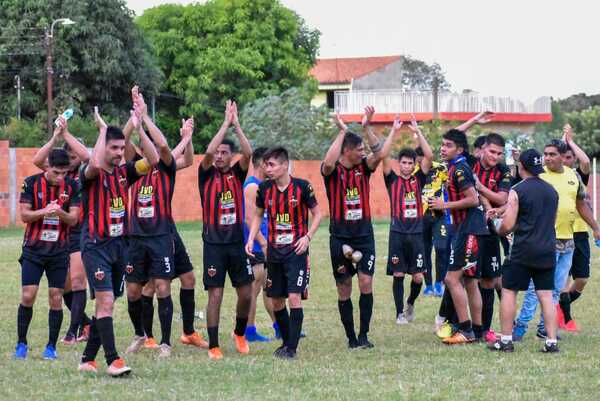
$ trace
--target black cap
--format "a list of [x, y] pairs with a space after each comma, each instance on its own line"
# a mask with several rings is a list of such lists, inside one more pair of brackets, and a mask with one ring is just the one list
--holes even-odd
[[528, 149], [521, 153], [519, 160], [522, 164], [524, 169], [530, 173], [536, 176], [544, 172], [542, 155], [538, 151], [534, 149]]

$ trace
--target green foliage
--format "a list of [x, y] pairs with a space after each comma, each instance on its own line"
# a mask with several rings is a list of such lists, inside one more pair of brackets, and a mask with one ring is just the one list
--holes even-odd
[[45, 142], [47, 137], [44, 124], [40, 122], [37, 122], [25, 119], [19, 120], [13, 117], [9, 120], [8, 124], [0, 128], [0, 139], [9, 141], [11, 147], [36, 147]]
[[589, 155], [595, 157], [600, 156], [600, 106], [596, 106], [577, 112], [572, 112], [567, 114], [566, 117], [567, 122], [571, 125], [575, 134], [574, 138], [578, 145]]
[[600, 94], [592, 95], [587, 95], [584, 93], [578, 93], [580, 94], [575, 94], [563, 99], [558, 100], [552, 103], [557, 103], [560, 107], [565, 113], [570, 113], [575, 111], [579, 111], [590, 108], [596, 106], [600, 106]]
[[403, 64], [402, 85], [405, 90], [421, 90], [428, 91], [433, 89], [435, 79], [437, 81], [439, 90], [450, 90], [450, 84], [446, 79], [440, 65], [436, 63], [430, 65], [420, 60], [405, 56], [403, 59]]
[[[200, 130], [199, 140], [195, 143], [202, 149], [218, 129], [222, 120], [225, 101], [230, 98], [235, 99], [240, 108], [259, 98], [278, 94], [285, 90], [302, 84], [307, 78], [307, 73], [315, 59], [318, 47], [319, 31], [307, 29], [303, 20], [294, 12], [286, 8], [277, 0], [213, 0], [205, 3], [183, 6], [168, 4], [149, 9], [136, 21], [150, 39], [165, 77], [163, 89], [184, 102], [177, 107], [181, 116], [193, 115]], [[159, 98], [161, 105], [170, 100]]]

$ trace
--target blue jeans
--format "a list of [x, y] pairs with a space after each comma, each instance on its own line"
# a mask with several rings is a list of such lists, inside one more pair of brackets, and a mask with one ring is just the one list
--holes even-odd
[[[560, 292], [566, 285], [572, 261], [574, 250], [570, 250], [565, 252], [556, 252], [556, 267], [554, 276], [553, 303], [558, 303]], [[524, 300], [518, 317], [515, 326], [519, 326], [526, 330], [527, 330], [528, 324], [533, 318], [535, 316], [538, 300], [533, 282], [534, 281], [530, 281], [529, 287], [525, 294]], [[538, 325], [538, 330], [544, 330], [545, 328], [543, 314]]]

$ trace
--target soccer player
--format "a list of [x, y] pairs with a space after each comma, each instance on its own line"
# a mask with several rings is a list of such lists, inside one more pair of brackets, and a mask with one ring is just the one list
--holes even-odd
[[[386, 140], [383, 147], [383, 174], [390, 201], [391, 219], [389, 238], [389, 244], [387, 274], [393, 276], [393, 285], [392, 290], [396, 308], [396, 324], [403, 325], [409, 323], [415, 319], [414, 304], [420, 293], [423, 282], [423, 273], [425, 269], [424, 257], [422, 193], [432, 161], [433, 155], [432, 150], [421, 132], [413, 114], [410, 128], [424, 154], [419, 170], [415, 172], [416, 153], [413, 149], [407, 148], [401, 149], [398, 155], [399, 175], [394, 170], [389, 156], [393, 139], [403, 124], [397, 116], [393, 124], [391, 133]], [[411, 275], [410, 294], [407, 300], [406, 314], [404, 310], [404, 277], [407, 273]]]
[[[249, 260], [253, 270], [254, 277], [252, 297], [252, 301], [249, 314], [248, 323], [245, 334], [246, 338], [249, 342], [267, 342], [271, 340], [264, 336], [257, 331], [255, 323], [257, 299], [266, 282], [265, 257], [267, 249], [267, 218], [266, 211], [260, 224], [260, 229], [257, 233], [252, 252], [254, 256], [250, 256]], [[265, 170], [263, 160], [263, 155], [268, 149], [264, 147], [260, 147], [255, 149], [252, 155], [253, 175], [247, 177], [244, 183], [244, 240], [247, 242], [250, 226], [255, 213], [256, 203], [256, 194], [259, 186], [265, 178]], [[274, 317], [271, 299], [266, 296], [266, 292], [263, 290], [263, 303], [272, 321], [277, 334], [279, 329]]]
[[488, 210], [488, 216], [494, 218], [501, 217], [497, 230], [501, 236], [514, 230], [514, 237], [509, 259], [503, 269], [501, 307], [502, 336], [489, 345], [489, 349], [497, 351], [510, 352], [514, 351], [512, 331], [516, 308], [516, 299], [518, 291], [527, 290], [532, 279], [535, 286], [536, 295], [541, 303], [548, 333], [542, 352], [551, 353], [558, 352], [556, 315], [552, 299], [552, 292], [554, 285], [554, 272], [556, 264], [555, 253], [556, 234], [554, 226], [558, 204], [558, 195], [553, 187], [539, 177], [544, 171], [542, 164], [542, 155], [532, 148], [522, 153], [518, 162], [519, 172], [523, 180], [511, 189], [508, 198], [508, 205], [499, 209]]
[[[302, 295], [308, 282], [308, 253], [309, 243], [317, 230], [321, 216], [312, 186], [305, 180], [291, 177], [289, 171], [289, 159], [287, 150], [282, 147], [276, 147], [267, 151], [263, 156], [266, 174], [269, 179], [260, 183], [256, 197], [256, 206], [245, 249], [248, 256], [256, 256], [253, 252], [254, 242], [259, 230], [260, 224], [266, 210], [268, 225], [267, 266], [267, 279], [266, 288], [267, 294], [272, 300], [275, 317], [280, 329], [283, 343], [275, 352], [276, 357], [287, 359], [295, 359], [303, 320]], [[313, 217], [309, 228], [308, 222], [308, 211]], [[290, 309], [289, 314], [285, 304], [287, 297]]]
[[[237, 351], [244, 355], [249, 353], [249, 347], [245, 335], [252, 295], [253, 272], [244, 249], [243, 238], [243, 187], [252, 154], [252, 149], [239, 124], [235, 102], [227, 101], [224, 121], [220, 129], [210, 142], [198, 170], [198, 184], [202, 203], [203, 219], [203, 240], [204, 286], [208, 293], [207, 318], [207, 328], [209, 340], [209, 349], [208, 354], [210, 359], [223, 359], [223, 354], [219, 346], [218, 328], [226, 274], [228, 274], [237, 293], [236, 322], [233, 337]], [[236, 150], [234, 142], [225, 138], [228, 128], [233, 124], [240, 145], [242, 154], [240, 159], [234, 163], [233, 158]]]
[[125, 238], [128, 227], [127, 207], [128, 203], [128, 187], [145, 175], [158, 163], [159, 159], [156, 149], [143, 131], [138, 110], [131, 110], [133, 128], [139, 132], [140, 142], [145, 155], [144, 159], [121, 164], [125, 148], [125, 137], [119, 128], [107, 126], [100, 116], [96, 106], [94, 116], [100, 132], [89, 163], [83, 166], [80, 172], [84, 217], [82, 227], [82, 256], [89, 282], [95, 296], [95, 315], [92, 319], [89, 337], [78, 370], [88, 372], [98, 372], [95, 360], [100, 347], [103, 347], [108, 368], [107, 373], [111, 376], [120, 376], [129, 374], [131, 370], [119, 356], [116, 349], [112, 316], [115, 298], [122, 295], [125, 270], [127, 259]]
[[[504, 153], [505, 142], [502, 136], [496, 133], [490, 133], [484, 137], [484, 143], [479, 154], [479, 158], [472, 167], [476, 180], [475, 188], [478, 192], [486, 210], [503, 206], [507, 200], [512, 181], [512, 176], [507, 166], [501, 163]], [[487, 234], [479, 236], [479, 269], [481, 270], [480, 289], [482, 301], [482, 336], [490, 343], [496, 341], [496, 336], [491, 327], [493, 316], [495, 288], [501, 287], [501, 267], [500, 240], [497, 234], [492, 231]]]
[[[42, 355], [44, 359], [53, 360], [57, 358], [56, 345], [63, 318], [62, 303], [63, 290], [68, 270], [69, 259], [68, 246], [68, 235], [69, 227], [77, 224], [79, 213], [79, 195], [77, 183], [67, 177], [70, 164], [67, 152], [62, 149], [52, 149], [48, 156], [48, 165], [45, 172], [28, 177], [24, 181], [20, 197], [21, 211], [21, 219], [26, 225], [21, 257], [20, 257], [22, 285], [21, 298], [17, 315], [17, 328], [18, 340], [14, 356], [18, 359], [26, 359], [28, 350], [27, 335], [33, 312], [33, 307], [37, 294], [41, 277], [45, 273], [48, 280], [48, 289], [49, 311], [48, 315], [49, 337], [46, 347]], [[62, 131], [63, 126], [56, 129]]]
[[[71, 321], [62, 343], [66, 345], [71, 345], [79, 341], [86, 341], [89, 334], [89, 325], [91, 321], [85, 312], [87, 293], [87, 282], [80, 251], [81, 213], [76, 224], [69, 228], [69, 259], [68, 272], [63, 295], [64, 303], [71, 312]], [[64, 148], [69, 156], [70, 164], [67, 176], [79, 185], [79, 169], [81, 164], [89, 162], [89, 153], [84, 144], [69, 132], [67, 122], [62, 116], [58, 118], [58, 126], [52, 137], [36, 154], [33, 159], [33, 163], [43, 171], [47, 170], [47, 157], [61, 137], [64, 141]]]
[[[324, 178], [330, 213], [330, 252], [333, 272], [338, 294], [338, 307], [347, 338], [349, 348], [370, 348], [374, 346], [368, 339], [368, 335], [373, 306], [372, 282], [375, 269], [375, 247], [369, 200], [370, 186], [370, 177], [382, 159], [382, 144], [369, 127], [375, 111], [373, 107], [367, 107], [361, 122], [372, 153], [367, 157], [362, 137], [349, 131], [339, 115], [336, 115], [335, 123], [339, 129], [339, 133], [327, 152], [321, 167], [321, 173]], [[352, 277], [358, 273], [360, 320], [360, 327], [358, 339], [355, 333], [352, 298]]]
[[[448, 271], [445, 278], [446, 288], [450, 292], [458, 319], [458, 329], [452, 336], [442, 339], [445, 344], [462, 344], [472, 342], [481, 336], [481, 296], [478, 286], [479, 271], [478, 266], [478, 235], [485, 233], [486, 229], [473, 174], [463, 154], [468, 146], [465, 133], [456, 129], [452, 129], [444, 134], [440, 152], [442, 159], [448, 163], [448, 202], [440, 197], [429, 197], [429, 207], [435, 210], [449, 210], [453, 227], [453, 237], [451, 243]], [[468, 308], [472, 314], [469, 320]]]

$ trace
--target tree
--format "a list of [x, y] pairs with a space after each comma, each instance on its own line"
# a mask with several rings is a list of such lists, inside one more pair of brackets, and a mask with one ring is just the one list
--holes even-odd
[[435, 81], [437, 80], [438, 88], [441, 90], [450, 90], [450, 85], [446, 79], [440, 65], [436, 63], [429, 65], [423, 61], [411, 58], [410, 56], [404, 56], [402, 67], [403, 65], [402, 85], [404, 90], [420, 90], [427, 91], [432, 90]]
[[577, 144], [591, 157], [600, 157], [600, 106], [595, 106], [578, 112], [567, 113], [566, 118], [567, 122], [571, 125], [575, 134], [574, 138]]
[[[225, 101], [230, 98], [236, 100], [241, 107], [259, 98], [278, 94], [287, 89], [301, 85], [307, 80], [308, 72], [315, 59], [318, 48], [319, 32], [308, 28], [303, 20], [294, 12], [286, 8], [277, 0], [212, 0], [203, 4], [179, 5], [163, 5], [145, 11], [137, 21], [152, 43], [165, 78], [162, 90], [183, 103], [176, 107], [182, 116], [193, 115], [201, 132], [199, 144], [202, 148], [215, 133], [222, 118]], [[160, 107], [173, 107], [173, 102], [168, 98], [159, 98]]]

